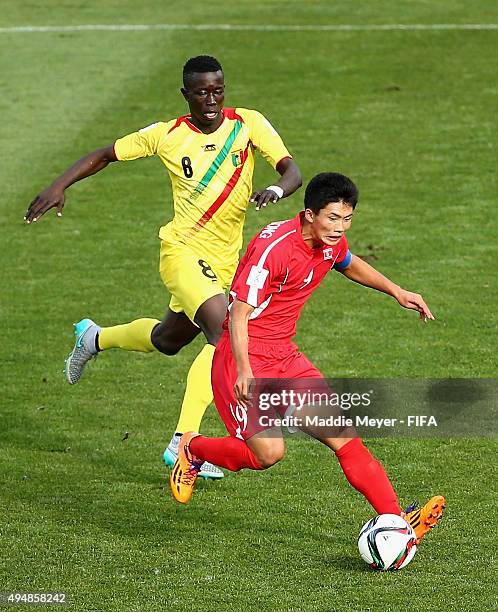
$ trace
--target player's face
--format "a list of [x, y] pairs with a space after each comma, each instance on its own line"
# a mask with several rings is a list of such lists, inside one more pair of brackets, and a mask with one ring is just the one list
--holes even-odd
[[318, 214], [314, 213], [309, 209], [306, 210], [306, 219], [311, 222], [310, 230], [312, 239], [316, 243], [322, 243], [331, 246], [336, 245], [344, 234], [350, 227], [354, 210], [350, 205], [343, 202], [331, 202], [321, 209]]
[[186, 87], [181, 89], [183, 95], [188, 104], [193, 124], [206, 133], [210, 133], [217, 129], [223, 120], [222, 110], [224, 101], [224, 77], [221, 71], [216, 72], [198, 73], [192, 74]]

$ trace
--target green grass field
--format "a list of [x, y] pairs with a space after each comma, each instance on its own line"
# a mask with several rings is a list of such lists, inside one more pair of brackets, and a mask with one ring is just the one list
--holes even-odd
[[[226, 105], [256, 108], [271, 119], [300, 165], [306, 182], [318, 171], [336, 170], [351, 176], [360, 186], [361, 198], [349, 240], [353, 252], [370, 256], [376, 267], [407, 288], [422, 292], [438, 320], [425, 326], [386, 297], [331, 275], [304, 310], [297, 339], [303, 351], [330, 377], [496, 377], [496, 191], [497, 30], [226, 31], [221, 30], [9, 32], [1, 28], [24, 25], [133, 24], [435, 24], [498, 23], [498, 10], [494, 2], [297, 2], [188, 3], [188, 11], [178, 3], [111, 1], [25, 3], [3, 0], [0, 26], [1, 72], [1, 220], [2, 314], [0, 441], [0, 591], [67, 591], [73, 610], [181, 610], [480, 611], [496, 609], [495, 439], [374, 439], [368, 444], [392, 477], [403, 504], [441, 492], [449, 498], [446, 517], [419, 550], [413, 563], [398, 575], [370, 572], [356, 554], [356, 536], [373, 510], [346, 482], [336, 461], [316, 443], [290, 439], [285, 460], [268, 472], [231, 474], [218, 484], [201, 482], [191, 503], [183, 508], [173, 502], [160, 456], [177, 420], [187, 369], [202, 343], [198, 340], [174, 358], [112, 351], [99, 357], [76, 387], [69, 387], [62, 377], [64, 358], [72, 346], [72, 323], [87, 315], [106, 326], [141, 316], [161, 317], [169, 301], [158, 274], [158, 229], [173, 213], [167, 174], [158, 159], [116, 165], [70, 188], [62, 221], [51, 213], [32, 227], [21, 221], [30, 200], [78, 157], [154, 121], [182, 115], [186, 108], [178, 90], [184, 59], [203, 52], [218, 56], [226, 70]], [[248, 212], [245, 239], [268, 221], [292, 216], [301, 206], [303, 190], [273, 208]], [[225, 434], [214, 408], [208, 410], [203, 431], [212, 436]], [[263, 161], [257, 165], [255, 187], [271, 184], [274, 173]]]

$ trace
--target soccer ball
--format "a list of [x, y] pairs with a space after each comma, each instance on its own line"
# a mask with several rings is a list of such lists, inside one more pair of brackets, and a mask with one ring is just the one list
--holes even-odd
[[379, 570], [398, 570], [409, 564], [416, 552], [416, 536], [412, 527], [400, 516], [392, 514], [383, 514], [370, 519], [361, 529], [358, 540], [358, 549], [363, 560], [373, 568]]

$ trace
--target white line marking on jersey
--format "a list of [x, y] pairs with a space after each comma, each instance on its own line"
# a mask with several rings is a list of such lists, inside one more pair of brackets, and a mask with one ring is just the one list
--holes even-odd
[[280, 284], [278, 292], [280, 293], [282, 290], [283, 286], [287, 281], [289, 274], [289, 269], [287, 266], [286, 274], [281, 284]]
[[[269, 244], [264, 251], [260, 258], [256, 267], [261, 270], [262, 270], [265, 262], [269, 254], [274, 247], [287, 237], [296, 232], [296, 230], [294, 229], [279, 237]], [[256, 286], [251, 286], [248, 293], [247, 302], [250, 306], [257, 307], [258, 305], [258, 290]]]
[[249, 317], [249, 320], [252, 320], [258, 317], [268, 306], [272, 298], [273, 294], [269, 294], [271, 295], [256, 308], [252, 312]]

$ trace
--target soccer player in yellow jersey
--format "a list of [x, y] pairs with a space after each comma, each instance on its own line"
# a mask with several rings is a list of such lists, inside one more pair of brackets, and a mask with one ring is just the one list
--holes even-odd
[[[102, 328], [90, 319], [84, 319], [75, 325], [76, 344], [66, 362], [66, 376], [70, 384], [76, 383], [82, 374], [86, 363], [100, 351], [115, 348], [145, 352], [159, 351], [167, 355], [174, 355], [202, 332], [207, 342], [194, 361], [187, 376], [186, 390], [176, 431], [164, 454], [165, 462], [172, 466], [176, 459], [180, 433], [198, 430], [203, 414], [212, 400], [210, 373], [214, 348], [220, 337], [226, 310], [225, 290], [229, 287], [238, 263], [238, 254], [242, 244], [242, 232], [248, 201], [255, 202], [257, 209], [291, 194], [302, 185], [300, 171], [272, 125], [257, 111], [240, 108], [224, 108], [224, 76], [220, 63], [211, 56], [198, 56], [187, 61], [184, 67], [182, 93], [189, 107], [189, 114], [173, 120], [152, 124], [80, 159], [31, 202], [25, 217], [27, 223], [35, 222], [52, 207], [61, 216], [65, 198], [64, 192], [70, 185], [103, 169], [110, 163], [157, 155], [166, 166], [172, 183], [174, 219], [160, 229], [160, 275], [171, 296], [168, 310], [162, 321], [142, 318], [123, 325]], [[251, 194], [256, 148], [281, 176], [276, 184]], [[212, 464], [204, 464], [201, 476], [218, 478], [224, 473]]]

